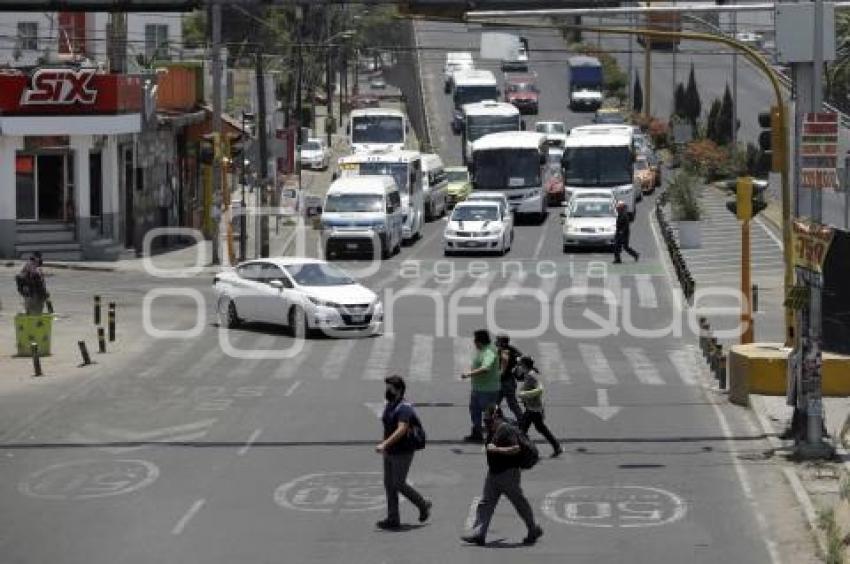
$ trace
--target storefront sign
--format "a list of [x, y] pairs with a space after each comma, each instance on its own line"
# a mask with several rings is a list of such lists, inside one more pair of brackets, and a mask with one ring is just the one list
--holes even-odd
[[142, 99], [141, 78], [136, 76], [97, 73], [94, 69], [83, 69], [41, 68], [28, 75], [22, 73], [10, 74], [0, 74], [0, 115], [8, 116], [23, 115], [102, 115], [136, 113], [140, 111]]
[[827, 226], [807, 223], [796, 219], [792, 225], [792, 229], [795, 266], [820, 273], [834, 234], [833, 229]]
[[832, 112], [821, 112], [819, 113], [807, 113], [804, 118], [800, 146], [800, 185], [805, 188], [819, 190], [836, 190], [839, 186], [837, 171], [838, 122], [838, 115]]

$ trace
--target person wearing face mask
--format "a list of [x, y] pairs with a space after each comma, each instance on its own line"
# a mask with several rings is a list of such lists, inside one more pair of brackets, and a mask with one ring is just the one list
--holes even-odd
[[543, 397], [543, 387], [538, 378], [539, 373], [535, 367], [533, 359], [529, 356], [522, 356], [519, 361], [516, 371], [516, 378], [520, 383], [518, 395], [524, 405], [525, 409], [520, 424], [521, 430], [526, 434], [532, 424], [550, 444], [553, 449], [552, 458], [558, 457], [562, 452], [562, 447], [546, 425], [544, 420]]
[[417, 447], [411, 439], [411, 430], [415, 427], [422, 428], [421, 423], [412, 405], [404, 399], [406, 384], [401, 376], [393, 375], [385, 379], [386, 388], [385, 392], [386, 404], [382, 417], [384, 439], [377, 445], [375, 451], [383, 455], [383, 473], [387, 502], [387, 518], [377, 522], [377, 527], [384, 530], [398, 530], [401, 526], [399, 510], [399, 494], [404, 495], [419, 511], [419, 523], [425, 522], [429, 518], [432, 505], [431, 501], [426, 499], [407, 482], [407, 476]]

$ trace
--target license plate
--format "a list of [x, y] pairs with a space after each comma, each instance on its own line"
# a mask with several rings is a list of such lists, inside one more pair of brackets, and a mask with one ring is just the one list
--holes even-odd
[[365, 321], [365, 315], [352, 315], [351, 318], [353, 323], [361, 323]]
[[471, 241], [469, 242], [462, 242], [463, 246], [468, 247], [477, 247], [482, 246], [482, 243], [478, 242]]
[[354, 250], [358, 249], [358, 244], [356, 243], [347, 243], [346, 246], [346, 248], [350, 250]]

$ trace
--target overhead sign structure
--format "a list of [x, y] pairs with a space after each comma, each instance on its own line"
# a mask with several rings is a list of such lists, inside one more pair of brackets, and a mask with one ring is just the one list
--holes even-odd
[[834, 235], [834, 230], [828, 226], [810, 223], [799, 220], [795, 220], [792, 225], [793, 247], [794, 262], [796, 267], [819, 273], [820, 274]]
[[800, 142], [800, 187], [814, 190], [836, 190], [840, 186], [837, 171], [838, 143], [838, 132], [839, 126], [837, 113], [832, 112], [806, 113], [803, 121]]

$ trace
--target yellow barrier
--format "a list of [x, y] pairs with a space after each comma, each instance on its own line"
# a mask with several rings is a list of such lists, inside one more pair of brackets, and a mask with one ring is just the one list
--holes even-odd
[[51, 354], [51, 340], [53, 315], [49, 314], [33, 315], [17, 314], [14, 320], [16, 336], [17, 350], [18, 356], [31, 357], [31, 342], [37, 343], [39, 350], [39, 356], [47, 356]]

